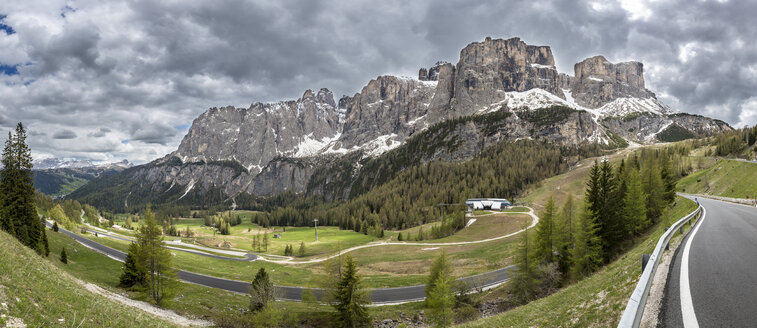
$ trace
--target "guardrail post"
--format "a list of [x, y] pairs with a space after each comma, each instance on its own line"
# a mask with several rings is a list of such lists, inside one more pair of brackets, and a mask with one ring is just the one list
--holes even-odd
[[649, 260], [650, 256], [649, 254], [642, 254], [642, 260], [641, 265], [642, 271], [643, 273]]

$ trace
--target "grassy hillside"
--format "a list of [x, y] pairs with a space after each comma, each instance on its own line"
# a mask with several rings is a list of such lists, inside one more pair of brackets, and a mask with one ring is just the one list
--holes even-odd
[[732, 160], [718, 160], [716, 163], [708, 168], [690, 175], [680, 180], [677, 185], [677, 191], [689, 193], [695, 193], [708, 194], [727, 197], [744, 198], [752, 198], [757, 197], [757, 164]]
[[[10, 317], [0, 318], [0, 327], [11, 322], [10, 316], [19, 319], [29, 327], [37, 327], [58, 325], [80, 327], [169, 327], [173, 325], [146, 313], [127, 307], [86, 290], [68, 274], [39, 256], [33, 251], [23, 246], [7, 233], [0, 231], [0, 304], [0, 313]], [[51, 254], [50, 258], [57, 262], [57, 254]]]
[[[615, 327], [639, 278], [641, 254], [650, 254], [663, 232], [663, 225], [659, 223], [640, 239], [636, 246], [627, 253], [586, 279], [566, 287], [547, 297], [494, 316], [468, 323], [464, 327]], [[664, 215], [662, 222], [667, 218], [672, 222], [695, 210], [695, 204], [689, 200], [677, 196], [677, 204]], [[502, 293], [501, 288], [488, 297], [497, 297], [496, 292]], [[691, 229], [685, 225], [685, 230]]]

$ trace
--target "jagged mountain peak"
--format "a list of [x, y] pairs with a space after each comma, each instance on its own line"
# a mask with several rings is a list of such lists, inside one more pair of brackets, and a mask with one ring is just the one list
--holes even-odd
[[[173, 185], [183, 186], [183, 194], [220, 188], [229, 197], [242, 193], [270, 195], [286, 191], [303, 192], [317, 166], [339, 157], [358, 160], [354, 170], [359, 170], [362, 157], [377, 156], [403, 145], [409, 139], [419, 134], [429, 139], [412, 141], [421, 149], [434, 149], [441, 144], [457, 149], [454, 154], [432, 153], [428, 159], [458, 161], [470, 158], [494, 142], [533, 138], [566, 145], [594, 142], [606, 144], [622, 144], [620, 137], [639, 143], [663, 141], [659, 136], [684, 135], [702, 136], [731, 128], [727, 124], [704, 117], [677, 113], [661, 103], [645, 85], [642, 62], [612, 63], [602, 56], [588, 58], [574, 65], [574, 76], [558, 73], [551, 47], [528, 45], [519, 38], [497, 39], [488, 37], [482, 41], [473, 42], [462, 49], [457, 63], [438, 62], [429, 68], [420, 68], [417, 77], [381, 75], [369, 81], [352, 96], [343, 96], [336, 103], [329, 89], [306, 90], [299, 99], [269, 103], [254, 103], [248, 108], [222, 107], [209, 109], [197, 118], [175, 152], [130, 174], [151, 184], [153, 189], [175, 192]], [[451, 124], [433, 125], [458, 118]], [[663, 133], [674, 128], [676, 133]]]

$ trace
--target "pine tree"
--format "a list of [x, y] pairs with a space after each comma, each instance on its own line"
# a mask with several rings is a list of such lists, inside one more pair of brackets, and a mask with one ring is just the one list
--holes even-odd
[[176, 291], [176, 272], [171, 266], [171, 254], [164, 244], [161, 230], [157, 223], [148, 204], [144, 217], [144, 222], [140, 228], [137, 237], [137, 241], [141, 255], [140, 257], [144, 262], [144, 267], [147, 274], [146, 285], [150, 297], [159, 305], [168, 297], [170, 298]]
[[572, 195], [568, 194], [560, 216], [558, 232], [558, 255], [559, 259], [558, 263], [560, 271], [564, 274], [568, 273], [570, 266], [572, 263], [571, 252], [574, 246], [575, 224], [575, 207]]
[[336, 289], [336, 302], [334, 305], [337, 311], [337, 318], [340, 327], [364, 327], [370, 325], [370, 317], [366, 307], [370, 302], [370, 298], [367, 292], [362, 289], [362, 285], [361, 278], [358, 273], [357, 264], [350, 255], [345, 255], [344, 266], [341, 277]]
[[17, 173], [14, 168], [16, 167], [15, 158], [13, 151], [13, 135], [9, 132], [2, 155], [2, 163], [3, 167], [0, 171], [0, 201], [2, 201], [0, 209], [0, 227], [14, 237], [18, 238], [15, 231], [15, 223], [13, 214], [7, 204], [13, 203], [13, 198], [10, 197], [14, 194]]
[[572, 276], [576, 278], [580, 278], [588, 275], [598, 268], [602, 261], [602, 256], [601, 239], [597, 234], [598, 230], [594, 215], [587, 204], [585, 204], [583, 212], [579, 217], [576, 231], [575, 244], [572, 254], [573, 264], [571, 271]]
[[49, 246], [48, 240], [46, 234], [46, 230], [43, 230], [42, 233], [42, 241], [41, 241], [43, 249], [44, 249], [44, 255], [45, 257], [49, 256], [50, 251]]
[[[536, 295], [539, 282], [537, 278], [536, 266], [533, 261], [529, 243], [529, 231], [527, 230], [521, 234], [521, 242], [518, 248], [515, 261], [517, 264], [516, 268], [512, 270], [513, 274], [509, 288], [516, 301], [522, 304], [532, 301]], [[527, 222], [524, 222], [523, 229], [527, 228]]]
[[122, 269], [122, 273], [119, 279], [119, 286], [128, 288], [138, 285], [144, 285], [146, 278], [146, 273], [144, 267], [143, 262], [139, 257], [140, 255], [139, 246], [136, 242], [132, 242], [129, 247]]
[[629, 230], [632, 235], [639, 235], [645, 228], [649, 226], [649, 222], [647, 218], [645, 205], [646, 201], [646, 196], [643, 191], [640, 178], [638, 172], [632, 170], [629, 175], [628, 191], [623, 201], [623, 208], [622, 210], [624, 219], [629, 226]]
[[647, 210], [647, 216], [651, 222], [657, 222], [661, 215], [665, 207], [664, 192], [664, 184], [661, 177], [660, 170], [655, 164], [654, 160], [650, 155], [642, 167], [641, 172], [642, 185], [647, 198], [646, 206]]
[[15, 134], [9, 133], [2, 156], [3, 167], [0, 171], [0, 221], [0, 227], [17, 238], [21, 243], [35, 250], [39, 254], [45, 254], [44, 241], [44, 226], [37, 215], [35, 190], [33, 184], [32, 158], [30, 150], [26, 143], [26, 132], [21, 122], [16, 125]]
[[269, 241], [268, 234], [264, 232], [262, 244], [263, 250], [263, 252], [267, 252], [268, 251]]
[[555, 235], [554, 231], [556, 211], [554, 201], [552, 197], [550, 197], [547, 202], [544, 212], [540, 215], [540, 219], [536, 228], [536, 244], [535, 255], [538, 260], [545, 262], [552, 262], [553, 260], [554, 243]]
[[305, 246], [303, 241], [302, 240], [298, 251], [298, 255], [301, 256], [301, 257], [305, 255], [306, 249], [305, 251]]
[[433, 261], [425, 289], [426, 299], [426, 305], [429, 310], [429, 316], [432, 323], [439, 327], [445, 327], [450, 326], [453, 322], [453, 307], [455, 302], [453, 289], [452, 288], [453, 280], [451, 276], [451, 264], [445, 250], [442, 250], [438, 257]]
[[451, 276], [452, 272], [452, 268], [451, 263], [446, 252], [443, 248], [439, 254], [432, 263], [429, 274], [424, 291], [427, 298], [430, 296], [430, 292], [434, 289], [436, 282], [440, 276]]
[[274, 300], [274, 291], [273, 286], [267, 273], [264, 268], [260, 268], [250, 286], [250, 292], [251, 300], [250, 309], [253, 311], [260, 311], [270, 302]]
[[69, 263], [68, 262], [66, 251], [64, 246], [61, 251], [60, 257], [60, 261], [65, 264]]
[[454, 322], [454, 314], [453, 307], [455, 304], [455, 297], [452, 288], [453, 279], [449, 276], [440, 275], [437, 279], [432, 290], [431, 290], [427, 299], [428, 315], [431, 322], [437, 327], [450, 327]]
[[59, 231], [59, 227], [58, 226], [57, 221], [54, 221], [54, 223], [52, 229], [54, 232], [58, 232]]

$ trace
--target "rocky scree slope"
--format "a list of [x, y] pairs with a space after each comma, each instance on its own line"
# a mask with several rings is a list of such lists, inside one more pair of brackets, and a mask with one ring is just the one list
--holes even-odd
[[[299, 193], [309, 190], [323, 190], [310, 181], [314, 171], [348, 155], [353, 165], [346, 166], [342, 180], [359, 176], [363, 159], [379, 156], [404, 144], [415, 135], [446, 121], [498, 112], [510, 112], [495, 125], [461, 125], [439, 138], [454, 141], [460, 146], [427, 156], [422, 160], [466, 160], [483, 150], [488, 143], [523, 138], [543, 139], [565, 145], [595, 142], [610, 146], [622, 145], [624, 141], [619, 136], [631, 142], [651, 143], [704, 135], [730, 129], [724, 122], [704, 117], [675, 112], [657, 100], [654, 94], [645, 88], [642, 63], [634, 62], [613, 64], [600, 56], [589, 58], [575, 65], [573, 76], [557, 72], [550, 47], [528, 45], [517, 37], [506, 40], [486, 38], [483, 42], [474, 42], [462, 49], [457, 64], [439, 62], [432, 67], [420, 69], [417, 77], [378, 76], [353, 96], [344, 96], [336, 103], [330, 90], [306, 91], [300, 99], [266, 104], [256, 103], [247, 108], [211, 108], [196, 119], [176, 151], [151, 163], [125, 171], [119, 181], [129, 183], [130, 187], [109, 186], [120, 182], [94, 184], [107, 190], [88, 188], [75, 192], [71, 197], [84, 198], [94, 192], [103, 192], [123, 198], [137, 186], [142, 199], [177, 201], [210, 192], [220, 193], [233, 204], [235, 195], [244, 194], [267, 196], [289, 191]], [[556, 116], [534, 113], [541, 109], [555, 110]], [[336, 198], [350, 194], [345, 190], [341, 190]], [[418, 139], [420, 143], [433, 141]]]

